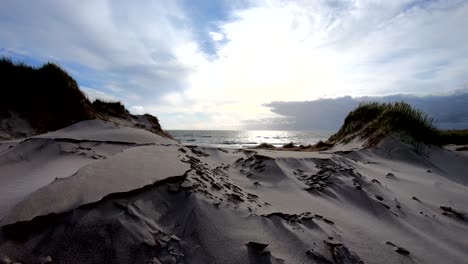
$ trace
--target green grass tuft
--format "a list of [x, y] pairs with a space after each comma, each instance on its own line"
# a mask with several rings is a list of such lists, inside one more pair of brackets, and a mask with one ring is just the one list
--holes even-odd
[[407, 134], [419, 142], [434, 144], [438, 141], [438, 131], [433, 123], [433, 119], [422, 111], [413, 107], [405, 102], [383, 103], [369, 102], [371, 103], [362, 103], [346, 117], [343, 125], [338, 132], [329, 138], [329, 142], [334, 143], [342, 142], [346, 143], [358, 137], [367, 140], [368, 145], [373, 145], [379, 142], [382, 138], [391, 133], [397, 132]]

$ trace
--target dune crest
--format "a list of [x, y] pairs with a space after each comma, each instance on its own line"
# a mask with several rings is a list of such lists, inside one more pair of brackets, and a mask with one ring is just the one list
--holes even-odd
[[[0, 169], [2, 181], [11, 181], [11, 185], [2, 185], [2, 216], [0, 232], [0, 258], [5, 262], [35, 263], [45, 260], [60, 263], [336, 263], [379, 263], [383, 258], [389, 263], [434, 263], [439, 262], [462, 263], [468, 258], [467, 249], [468, 224], [467, 217], [468, 181], [464, 172], [467, 168], [468, 157], [452, 150], [426, 145], [418, 148], [403, 141], [395, 134], [386, 137], [371, 149], [347, 145], [320, 152], [277, 151], [266, 149], [223, 149], [180, 145], [175, 141], [141, 130], [96, 120], [87, 121], [24, 141], [3, 142], [0, 146]], [[33, 183], [20, 195], [7, 191], [14, 186], [21, 186], [21, 182]], [[14, 182], [20, 169], [31, 171]], [[47, 159], [47, 166], [39, 165]]]
[[32, 136], [63, 128], [85, 120], [99, 119], [121, 125], [144, 129], [167, 138], [172, 137], [162, 129], [157, 118], [149, 114], [139, 115], [133, 115], [119, 102], [109, 102], [98, 99], [91, 102], [79, 88], [77, 82], [63, 69], [58, 64], [48, 63], [36, 69], [23, 63], [15, 63], [3, 56], [0, 60], [1, 83], [3, 87], [0, 99], [0, 140], [8, 140]]

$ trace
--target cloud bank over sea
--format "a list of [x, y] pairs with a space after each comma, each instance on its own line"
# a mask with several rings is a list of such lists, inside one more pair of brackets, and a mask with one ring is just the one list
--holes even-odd
[[451, 95], [429, 96], [420, 97], [407, 95], [395, 95], [379, 97], [342, 97], [330, 99], [321, 99], [310, 101], [284, 102], [280, 101], [264, 104], [273, 112], [279, 115], [279, 117], [256, 120], [247, 120], [244, 124], [249, 129], [292, 130], [310, 130], [314, 131], [321, 130], [336, 131], [342, 124], [347, 114], [362, 102], [368, 102], [372, 101], [381, 102], [391, 102], [404, 101], [425, 112], [434, 119], [435, 125], [442, 129], [464, 129], [468, 127], [468, 93], [460, 91]]

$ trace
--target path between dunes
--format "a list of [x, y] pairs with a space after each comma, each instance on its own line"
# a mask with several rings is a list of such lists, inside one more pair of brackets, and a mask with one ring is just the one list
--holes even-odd
[[0, 261], [30, 263], [163, 263], [465, 263], [468, 258], [468, 220], [465, 214], [468, 210], [467, 157], [453, 151], [423, 146], [417, 149], [400, 142], [396, 137], [389, 137], [376, 148], [347, 151], [336, 149], [325, 152], [299, 152], [205, 148], [179, 145], [174, 141], [134, 129], [93, 121], [86, 121], [60, 131], [46, 134], [23, 142], [5, 142], [0, 145], [0, 176], [2, 197], [1, 210]]

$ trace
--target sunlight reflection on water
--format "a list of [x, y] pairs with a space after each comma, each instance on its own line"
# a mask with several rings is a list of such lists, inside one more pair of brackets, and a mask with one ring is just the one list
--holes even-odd
[[303, 145], [313, 144], [321, 140], [327, 139], [331, 132], [298, 131], [236, 131], [214, 130], [170, 130], [169, 133], [177, 140], [183, 144], [189, 144], [207, 146], [221, 147], [240, 148], [256, 146], [262, 143], [268, 143], [277, 146], [281, 146], [287, 143], [292, 142], [298, 145], [302, 144]]

